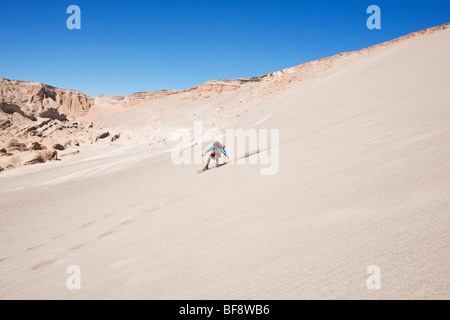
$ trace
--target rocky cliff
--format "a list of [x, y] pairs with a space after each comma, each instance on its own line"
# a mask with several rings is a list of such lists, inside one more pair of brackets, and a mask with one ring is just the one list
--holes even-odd
[[84, 93], [75, 90], [61, 89], [35, 82], [12, 80], [0, 78], [0, 171], [23, 165], [39, 163], [58, 159], [62, 156], [78, 152], [77, 147], [82, 143], [88, 142], [93, 143], [104, 133], [99, 126], [77, 120], [77, 118], [86, 114], [94, 103], [94, 99]]
[[0, 78], [0, 110], [7, 114], [17, 113], [32, 120], [38, 117], [62, 120], [81, 116], [87, 113], [94, 102], [94, 99], [82, 92], [74, 90], [56, 88], [51, 86], [35, 82], [12, 80]]

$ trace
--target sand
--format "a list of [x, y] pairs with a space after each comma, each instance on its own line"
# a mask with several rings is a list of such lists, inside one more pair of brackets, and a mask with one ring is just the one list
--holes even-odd
[[[211, 94], [208, 103], [178, 95], [129, 109], [116, 108], [104, 113], [108, 106], [96, 106], [86, 117], [129, 132], [129, 140], [115, 146], [107, 143], [94, 146], [82, 146], [80, 153], [63, 161], [20, 168], [0, 174], [0, 299], [386, 299], [450, 299], [450, 59], [450, 33], [448, 29], [377, 49], [369, 54], [354, 55], [326, 70], [312, 68], [307, 78], [270, 89], [266, 84], [251, 84], [237, 91]], [[146, 137], [157, 131], [163, 138], [175, 128], [192, 127], [194, 119], [215, 122], [214, 112], [224, 104], [230, 116], [216, 122], [223, 128], [245, 128], [280, 129], [279, 170], [276, 175], [261, 175], [261, 164], [230, 164], [200, 175], [195, 172], [201, 165], [175, 165], [170, 158], [171, 142], [147, 148]], [[78, 265], [81, 271], [81, 290], [69, 290], [66, 285], [69, 265]], [[372, 265], [380, 266], [381, 290], [369, 290], [367, 268]], [[231, 105], [241, 95], [243, 100], [253, 94], [252, 104]], [[159, 120], [161, 126], [148, 128]]]

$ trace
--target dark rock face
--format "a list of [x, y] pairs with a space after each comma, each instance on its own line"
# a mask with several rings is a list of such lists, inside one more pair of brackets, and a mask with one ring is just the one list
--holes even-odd
[[65, 147], [63, 145], [59, 144], [56, 144], [52, 147], [57, 150], [62, 150], [60, 151], [65, 150]]
[[120, 134], [116, 134], [111, 138], [111, 142], [113, 142], [119, 139], [120, 138]]
[[58, 109], [52, 108], [50, 108], [40, 113], [39, 116], [43, 118], [47, 118], [55, 120], [64, 121], [68, 120], [67, 119], [67, 115], [63, 113], [60, 113]]
[[9, 145], [9, 150], [15, 151], [27, 151], [29, 150], [24, 143], [12, 142]]
[[31, 148], [33, 150], [42, 150], [44, 149], [42, 145], [41, 144], [37, 142], [33, 142]]
[[4, 130], [11, 126], [12, 124], [12, 122], [8, 119], [4, 121], [0, 121], [0, 129]]
[[103, 139], [109, 136], [110, 135], [109, 132], [106, 132], [104, 133], [99, 136], [98, 135], [98, 139]]

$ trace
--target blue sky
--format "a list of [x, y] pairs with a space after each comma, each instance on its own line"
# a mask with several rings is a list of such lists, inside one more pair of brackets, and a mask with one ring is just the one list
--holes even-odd
[[[182, 89], [195, 86], [208, 80], [256, 76], [342, 52], [360, 49], [422, 29], [450, 22], [450, 0], [372, 0], [324, 1], [246, 0], [206, 1], [138, 0], [0, 0], [0, 77], [40, 82], [59, 87], [81, 90], [93, 96], [100, 94], [129, 94], [134, 92], [164, 89]], [[374, 4], [381, 8], [382, 30], [370, 30], [366, 27], [367, 7]], [[67, 7], [74, 4], [81, 8], [81, 30], [70, 30], [66, 27]]]

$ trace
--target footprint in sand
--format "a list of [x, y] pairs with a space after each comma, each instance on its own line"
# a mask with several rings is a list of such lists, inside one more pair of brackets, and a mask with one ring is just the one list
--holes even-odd
[[86, 246], [89, 242], [85, 242], [87, 243], [83, 243], [79, 245], [72, 247], [71, 250], [78, 250]]
[[98, 236], [99, 240], [101, 238], [103, 238], [116, 232], [118, 231], [116, 230], [113, 230], [105, 232]]
[[103, 218], [109, 217], [114, 215], [118, 213], [111, 212], [113, 213], [110, 213], [103, 215]]
[[41, 243], [43, 244], [39, 244], [35, 246], [30, 247], [25, 250], [30, 251], [43, 246], [45, 244]]
[[56, 262], [58, 260], [54, 259], [52, 260], [48, 260], [37, 264], [31, 269], [34, 270], [35, 270], [52, 264]]
[[134, 220], [125, 220], [119, 223], [122, 225], [125, 225], [130, 223]]
[[112, 231], [108, 231], [101, 234], [95, 239], [91, 239], [91, 240], [73, 247], [72, 246], [71, 250], [78, 250], [88, 245], [89, 244], [94, 243], [100, 239], [101, 239], [118, 231], [116, 230], [110, 230]]
[[80, 227], [83, 228], [84, 228], [91, 225], [95, 223], [96, 222], [89, 222], [84, 224]]

